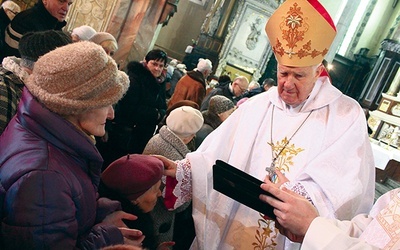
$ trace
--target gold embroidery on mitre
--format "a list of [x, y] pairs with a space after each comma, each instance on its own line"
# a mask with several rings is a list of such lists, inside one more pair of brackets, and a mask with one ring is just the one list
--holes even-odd
[[275, 158], [279, 152], [281, 152], [276, 161], [275, 164], [276, 169], [281, 171], [282, 172], [288, 172], [293, 164], [293, 158], [299, 153], [305, 150], [301, 148], [295, 148], [294, 144], [293, 143], [288, 145], [287, 146], [288, 140], [286, 136], [281, 142], [276, 142], [276, 144], [272, 143], [272, 144], [268, 142], [268, 143], [271, 147], [272, 152]]
[[279, 38], [277, 38], [276, 46], [272, 46], [274, 53], [282, 56], [286, 53], [290, 59], [293, 55], [297, 55], [300, 59], [307, 56], [314, 58], [320, 55], [325, 56], [328, 52], [328, 47], [321, 51], [312, 48], [312, 41], [310, 40], [305, 43], [300, 49], [297, 48], [300, 42], [304, 40], [305, 34], [309, 29], [309, 25], [307, 22], [307, 18], [304, 18], [303, 15], [304, 14], [298, 4], [294, 2], [293, 7], [290, 7], [285, 18], [280, 25], [280, 29], [282, 32], [282, 39], [288, 43], [284, 44], [289, 48], [285, 50]]

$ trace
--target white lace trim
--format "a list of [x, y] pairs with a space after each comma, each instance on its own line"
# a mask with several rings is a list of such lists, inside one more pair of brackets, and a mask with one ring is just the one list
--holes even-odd
[[191, 167], [190, 162], [188, 159], [184, 159], [177, 162], [176, 179], [178, 182], [173, 191], [173, 193], [177, 199], [174, 205], [174, 209], [175, 209], [181, 206], [192, 199], [192, 188], [191, 183], [192, 185]]
[[14, 56], [3, 58], [2, 65], [3, 68], [12, 72], [17, 76], [24, 82], [27, 78], [29, 75], [20, 65], [20, 61], [21, 59]]
[[162, 197], [165, 197], [166, 191], [165, 184], [166, 186], [166, 177], [164, 174], [161, 179], [161, 187]]
[[281, 185], [304, 197], [312, 204], [314, 205], [314, 204], [310, 196], [304, 187], [301, 183], [294, 183], [286, 182]]

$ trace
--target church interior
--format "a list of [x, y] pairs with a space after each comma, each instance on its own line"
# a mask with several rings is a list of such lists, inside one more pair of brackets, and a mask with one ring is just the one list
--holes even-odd
[[[261, 82], [266, 78], [276, 78], [276, 63], [264, 29], [265, 24], [273, 12], [285, 0], [98, 0], [74, 0], [68, 13], [66, 31], [82, 25], [92, 26], [95, 30], [109, 32], [118, 40], [119, 49], [113, 57], [122, 68], [131, 60], [141, 61], [148, 51], [154, 48], [159, 48], [167, 52], [169, 58], [184, 62], [189, 70], [195, 67], [199, 58], [209, 58], [213, 64], [213, 75], [218, 76], [225, 74], [232, 76], [244, 75], [250, 80]], [[388, 177], [400, 181], [400, 174], [396, 172], [400, 159], [400, 94], [400, 5], [397, 0], [378, 1], [374, 0], [320, 0], [331, 15], [337, 28], [337, 35], [326, 57], [328, 71], [333, 84], [345, 94], [356, 100], [364, 109], [368, 118], [368, 125], [372, 131], [370, 135], [378, 173], [377, 180], [381, 183], [387, 182]], [[36, 0], [14, 0], [23, 9], [29, 8], [35, 4]]]

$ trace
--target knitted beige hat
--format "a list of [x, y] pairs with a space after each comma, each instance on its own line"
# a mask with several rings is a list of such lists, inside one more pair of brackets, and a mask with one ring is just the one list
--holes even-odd
[[202, 126], [204, 121], [201, 112], [198, 110], [189, 106], [181, 106], [171, 111], [166, 120], [166, 124], [169, 129], [174, 133], [179, 136], [187, 137], [194, 134], [198, 132]]
[[74, 43], [56, 49], [39, 58], [35, 65], [32, 73], [25, 84], [30, 92], [42, 103], [50, 110], [61, 115], [80, 114], [92, 109], [104, 107], [115, 103], [122, 98], [129, 86], [129, 77], [123, 72], [118, 70], [117, 65], [113, 59], [107, 55], [102, 47], [91, 42], [85, 41]]

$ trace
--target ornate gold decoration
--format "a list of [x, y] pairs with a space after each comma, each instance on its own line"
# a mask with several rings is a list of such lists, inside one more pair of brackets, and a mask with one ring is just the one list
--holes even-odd
[[328, 48], [325, 48], [322, 52], [312, 48], [312, 41], [310, 40], [303, 45], [302, 48], [296, 51], [297, 43], [304, 40], [305, 33], [309, 30], [309, 25], [303, 17], [303, 13], [301, 9], [296, 2], [294, 3], [287, 13], [287, 16], [283, 22], [281, 23], [280, 28], [282, 31], [282, 39], [287, 42], [286, 46], [288, 46], [289, 50], [285, 50], [282, 46], [282, 42], [277, 38], [276, 46], [273, 46], [273, 51], [281, 56], [285, 53], [291, 58], [294, 54], [301, 58], [308, 56], [314, 58], [320, 55], [324, 56], [328, 53]]
[[336, 34], [336, 29], [332, 20], [328, 12], [318, 2], [312, 3], [305, 0], [286, 0], [273, 14], [269, 19], [265, 27], [266, 32], [270, 42], [272, 49], [279, 64], [282, 65], [296, 67], [304, 67], [316, 65], [321, 63], [328, 52]]
[[293, 165], [293, 157], [305, 150], [301, 148], [295, 148], [294, 143], [290, 144], [285, 147], [285, 146], [288, 142], [288, 140], [286, 136], [281, 142], [277, 142], [276, 144], [267, 142], [271, 146], [271, 150], [276, 154], [282, 150], [282, 151], [276, 160], [275, 165], [276, 169], [285, 172], [289, 171], [291, 166]]
[[66, 30], [71, 31], [74, 27], [78, 27], [82, 25], [88, 25], [92, 27], [97, 31], [106, 31], [111, 19], [115, 9], [117, 5], [115, 0], [110, 1], [102, 0], [75, 0], [68, 12]]
[[256, 250], [275, 249], [277, 244], [276, 241], [277, 234], [279, 233], [278, 229], [275, 228], [275, 225], [274, 221], [264, 217], [261, 213], [260, 215], [262, 218], [258, 220], [258, 227], [260, 227], [256, 230], [256, 234], [255, 237], [256, 241], [252, 243], [253, 249]]
[[[256, 241], [252, 243], [253, 248], [254, 250], [275, 249], [276, 247], [276, 238], [279, 231], [275, 227], [275, 222], [267, 217], [260, 213], [261, 219], [258, 220], [258, 229], [256, 230], [255, 237]], [[273, 155], [279, 155], [276, 160], [275, 165], [276, 169], [281, 171], [286, 172], [290, 170], [290, 166], [294, 165], [293, 161], [294, 157], [305, 149], [300, 148], [296, 148], [294, 144], [288, 144], [288, 140], [286, 136], [281, 142], [271, 143], [267, 143], [271, 146], [271, 150], [276, 154]]]

